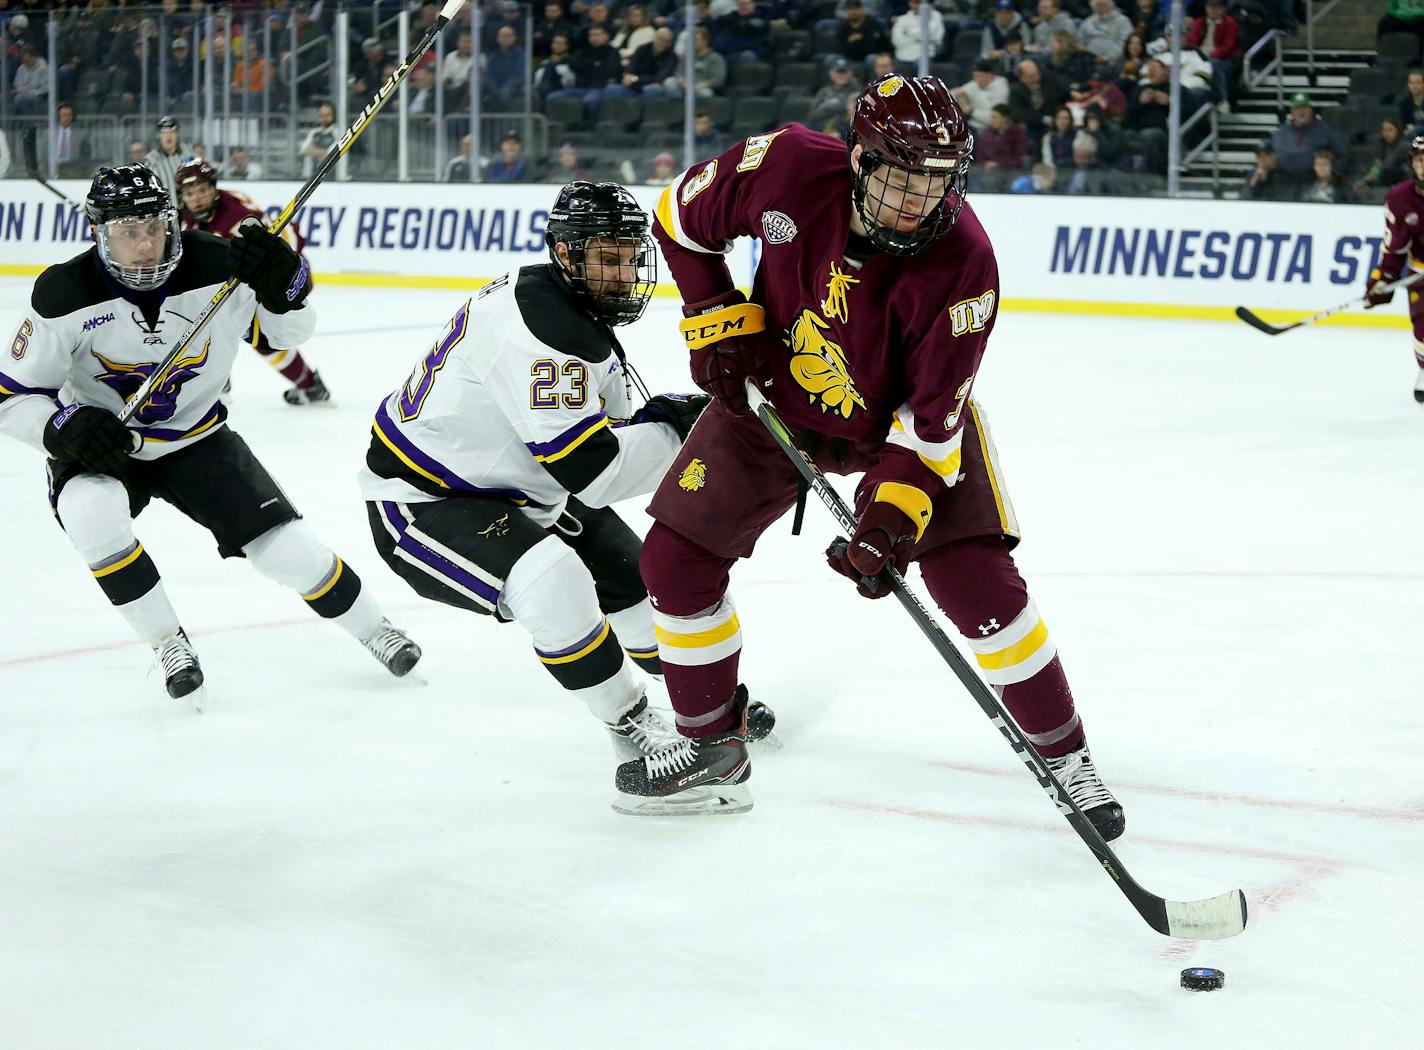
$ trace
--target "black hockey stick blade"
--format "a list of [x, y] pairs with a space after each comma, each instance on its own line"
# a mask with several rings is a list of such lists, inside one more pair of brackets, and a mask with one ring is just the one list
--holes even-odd
[[[1154, 930], [1168, 936], [1189, 939], [1212, 940], [1232, 937], [1243, 931], [1248, 917], [1244, 894], [1238, 889], [1198, 901], [1170, 901], [1150, 892], [1134, 880], [1104, 838], [1074, 802], [1001, 703], [895, 569], [891, 566], [881, 575], [908, 614], [982, 711], [991, 721], [1131, 904]], [[796, 445], [793, 436], [757, 385], [747, 382], [749, 404], [808, 486], [818, 495], [849, 536], [858, 524], [854, 513], [816, 465]]]
[[1235, 311], [1236, 316], [1242, 321], [1261, 332], [1271, 336], [1276, 336], [1300, 326], [1303, 322], [1298, 322], [1285, 326], [1275, 326], [1265, 321], [1244, 306], [1238, 306]]

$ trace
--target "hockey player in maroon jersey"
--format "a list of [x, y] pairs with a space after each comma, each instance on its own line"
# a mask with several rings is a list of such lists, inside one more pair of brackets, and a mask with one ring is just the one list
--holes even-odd
[[[266, 223], [265, 214], [245, 195], [217, 188], [217, 172], [203, 159], [191, 156], [178, 167], [176, 179], [183, 228], [201, 230], [228, 239], [234, 237], [239, 225], [251, 217]], [[255, 328], [247, 333], [246, 341], [293, 385], [283, 392], [283, 399], [292, 406], [330, 401], [330, 393], [318, 373], [307, 363], [299, 349], [274, 347], [269, 341], [265, 332]], [[299, 255], [304, 247], [304, 240], [293, 222], [283, 233], [284, 238]]]
[[[1392, 300], [1394, 292], [1379, 290], [1385, 285], [1399, 280], [1407, 266], [1411, 271], [1424, 270], [1424, 134], [1413, 138], [1410, 145], [1410, 162], [1414, 178], [1395, 184], [1388, 192], [1385, 202], [1386, 228], [1380, 263], [1370, 272], [1365, 295], [1370, 307], [1386, 304]], [[1424, 287], [1416, 286], [1407, 292], [1413, 331], [1413, 349], [1418, 367], [1414, 385], [1414, 399], [1424, 405]]]
[[[683, 325], [695, 381], [714, 397], [653, 498], [640, 567], [652, 599], [661, 657], [681, 737], [670, 749], [618, 767], [619, 790], [645, 800], [625, 813], [734, 812], [751, 807], [744, 726], [747, 692], [737, 681], [741, 630], [728, 590], [730, 568], [798, 498], [798, 475], [746, 405], [745, 380], [752, 377], [824, 471], [865, 474], [857, 491], [858, 530], [827, 551], [828, 562], [868, 597], [882, 597], [881, 570], [917, 561], [931, 595], [969, 642], [984, 675], [1074, 799], [1108, 840], [1122, 834], [1124, 812], [1097, 776], [1061, 661], [1010, 554], [1020, 535], [984, 418], [970, 391], [995, 320], [999, 286], [994, 250], [964, 194], [973, 141], [962, 113], [940, 80], [889, 75], [872, 82], [858, 100], [847, 145], [794, 124], [750, 138], [677, 178], [659, 200], [654, 230], [685, 303]], [[736, 290], [722, 255], [735, 238], [751, 236], [764, 242], [749, 301]]]

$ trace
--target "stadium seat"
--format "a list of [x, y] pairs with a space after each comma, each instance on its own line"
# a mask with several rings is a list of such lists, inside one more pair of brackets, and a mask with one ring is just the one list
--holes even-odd
[[643, 128], [648, 129], [659, 129], [682, 126], [685, 104], [681, 98], [672, 98], [656, 93], [649, 93], [644, 96], [643, 115]]
[[546, 99], [544, 107], [545, 116], [552, 123], [574, 126], [582, 124], [585, 118], [585, 110], [583, 98], [575, 96]]
[[1407, 62], [1417, 61], [1420, 56], [1420, 38], [1412, 33], [1391, 32], [1379, 36], [1377, 43], [1377, 51], [1381, 60], [1401, 59]]
[[728, 98], [719, 96], [714, 96], [697, 100], [696, 109], [706, 111], [711, 118], [713, 124], [720, 128], [725, 128], [730, 124], [732, 116], [732, 100]]
[[1353, 101], [1367, 101], [1372, 104], [1392, 100], [1397, 92], [1403, 89], [1401, 79], [1389, 70], [1365, 69], [1353, 71], [1350, 76], [1350, 93]]
[[770, 38], [770, 56], [776, 61], [803, 61], [812, 56], [812, 35], [809, 31], [786, 29], [773, 29]]
[[787, 94], [780, 99], [778, 123], [803, 122], [809, 113], [813, 100], [810, 94]]
[[773, 69], [769, 64], [757, 62], [745, 62], [731, 64], [726, 92], [728, 96], [733, 98], [755, 96], [763, 96], [768, 93], [772, 83]]
[[762, 133], [771, 130], [777, 125], [779, 105], [776, 100], [763, 97], [745, 97], [737, 100], [734, 110], [733, 131], [736, 137]]
[[642, 100], [637, 97], [607, 97], [603, 101], [599, 111], [597, 124], [600, 129], [619, 131], [635, 128], [642, 120], [643, 113]]
[[814, 63], [800, 62], [787, 62], [776, 65], [774, 77], [774, 89], [793, 88], [799, 92], [812, 93], [820, 87], [823, 81], [822, 69]]

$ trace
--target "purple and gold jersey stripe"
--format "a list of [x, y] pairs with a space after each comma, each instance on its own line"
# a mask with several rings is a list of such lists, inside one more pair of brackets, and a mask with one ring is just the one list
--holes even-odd
[[194, 437], [207, 431], [222, 423], [227, 415], [225, 407], [221, 402], [215, 402], [211, 409], [192, 427], [183, 430], [154, 427], [144, 427], [136, 428], [146, 442], [173, 442]]
[[0, 371], [0, 396], [15, 396], [25, 394], [35, 394], [53, 398], [57, 398], [59, 389], [29, 387]]
[[388, 413], [385, 401], [377, 409], [373, 425], [373, 433], [405, 466], [421, 477], [451, 491], [502, 497], [522, 506], [528, 502], [528, 495], [520, 490], [478, 487], [468, 482], [420, 449], [401, 432]]
[[610, 425], [610, 419], [605, 413], [599, 412], [593, 416], [583, 419], [552, 440], [545, 442], [527, 442], [526, 446], [537, 461], [544, 463], [550, 463], [558, 461], [571, 453], [600, 430]]

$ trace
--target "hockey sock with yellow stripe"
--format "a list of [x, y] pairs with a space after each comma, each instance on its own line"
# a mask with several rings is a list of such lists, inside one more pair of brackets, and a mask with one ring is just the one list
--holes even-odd
[[138, 636], [152, 646], [179, 630], [179, 621], [168, 599], [156, 566], [141, 544], [135, 539], [130, 546], [111, 556], [100, 559], [89, 566], [100, 588]]
[[967, 640], [983, 678], [998, 692], [1007, 708], [1035, 748], [1046, 757], [1062, 756], [1082, 743], [1083, 731], [1068, 682], [1046, 624], [1032, 600], [1005, 544], [999, 537], [976, 537], [930, 551], [918, 563], [931, 595]]

